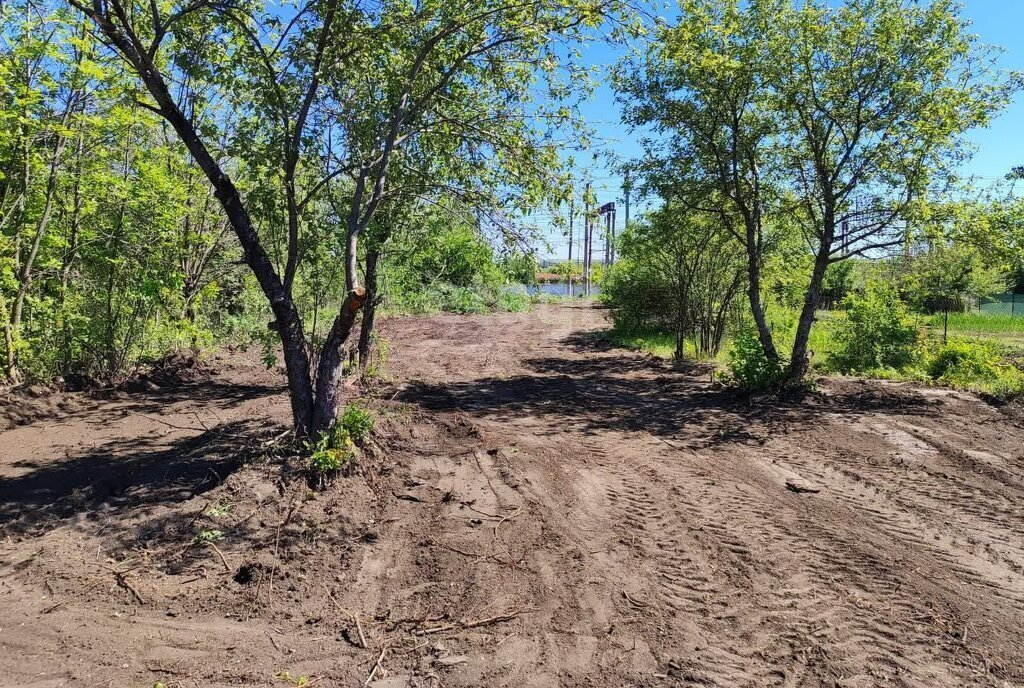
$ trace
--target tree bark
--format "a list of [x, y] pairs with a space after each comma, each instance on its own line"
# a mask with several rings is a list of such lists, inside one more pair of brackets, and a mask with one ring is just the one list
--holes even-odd
[[373, 248], [367, 251], [365, 279], [366, 298], [361, 321], [360, 337], [358, 346], [359, 368], [365, 370], [370, 361], [372, 345], [372, 336], [375, 323], [375, 314], [378, 301], [377, 276], [377, 267], [380, 255], [379, 249]]
[[762, 348], [766, 357], [770, 361], [777, 362], [779, 358], [773, 339], [772, 333], [768, 324], [761, 296], [760, 267], [760, 257], [748, 248], [748, 298]]
[[826, 212], [822, 238], [815, 256], [815, 262], [799, 319], [787, 377], [790, 384], [797, 385], [802, 383], [809, 369], [808, 347], [809, 337], [821, 299], [823, 280], [829, 264], [834, 236], [834, 224], [831, 212]]
[[321, 350], [317, 371], [312, 431], [313, 436], [319, 433], [328, 431], [332, 426], [337, 415], [341, 399], [341, 379], [343, 372], [343, 346], [350, 334], [356, 318], [366, 299], [366, 289], [356, 286], [346, 297]]

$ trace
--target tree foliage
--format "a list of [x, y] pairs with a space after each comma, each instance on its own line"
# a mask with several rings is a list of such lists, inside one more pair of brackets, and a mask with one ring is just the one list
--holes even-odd
[[1019, 87], [1018, 76], [997, 73], [990, 64], [994, 53], [977, 42], [954, 0], [848, 0], [840, 4], [816, 0], [794, 3], [787, 0], [683, 0], [678, 22], [661, 30], [651, 53], [624, 61], [617, 79], [627, 122], [645, 133], [645, 158], [635, 164], [648, 190], [722, 221], [746, 255], [749, 304], [766, 359], [780, 360], [765, 317], [763, 268], [773, 242], [768, 229], [796, 231], [809, 258], [788, 377], [797, 383], [807, 374], [809, 333], [823, 297], [823, 284], [830, 265], [855, 256], [877, 257], [881, 252], [904, 244], [915, 207], [964, 157], [963, 133], [986, 124]]

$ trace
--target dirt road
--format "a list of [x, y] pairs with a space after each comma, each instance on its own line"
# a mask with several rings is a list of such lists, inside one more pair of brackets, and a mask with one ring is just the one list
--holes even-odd
[[[288, 413], [278, 380], [237, 357], [223, 359], [210, 379], [110, 400], [77, 404], [72, 415], [0, 433], [0, 518], [6, 538], [0, 552], [0, 686], [257, 686], [313, 684], [324, 686], [1000, 686], [1024, 686], [1024, 423], [966, 394], [889, 384], [830, 380], [806, 403], [740, 402], [709, 385], [706, 370], [680, 370], [604, 344], [596, 334], [606, 326], [601, 310], [583, 306], [544, 306], [527, 315], [411, 318], [388, 322], [390, 380], [374, 388], [380, 450], [368, 453], [358, 474], [316, 494], [276, 459], [260, 460]], [[246, 464], [234, 454], [247, 441]]]

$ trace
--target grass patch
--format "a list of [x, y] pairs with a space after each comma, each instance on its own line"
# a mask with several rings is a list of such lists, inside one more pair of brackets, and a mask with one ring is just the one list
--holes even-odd
[[641, 351], [659, 358], [670, 359], [674, 356], [676, 344], [674, 334], [655, 330], [650, 331], [634, 332], [613, 329], [607, 333], [607, 339], [615, 345]]
[[[1018, 353], [1024, 353], [1024, 317], [1001, 314], [973, 313], [949, 313], [948, 339], [971, 339], [985, 341], [1010, 348]], [[941, 341], [943, 333], [943, 315], [940, 313], [928, 316], [921, 316], [929, 339]]]
[[[1012, 316], [1004, 314], [974, 313], [949, 313], [949, 332], [980, 334], [1009, 334], [1024, 335], [1024, 316]], [[929, 327], [941, 331], [943, 327], [943, 313], [927, 316], [927, 323]]]

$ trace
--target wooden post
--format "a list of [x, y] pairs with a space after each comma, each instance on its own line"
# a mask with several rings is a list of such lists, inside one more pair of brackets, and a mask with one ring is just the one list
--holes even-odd
[[591, 184], [589, 181], [586, 186], [585, 197], [585, 229], [583, 266], [584, 276], [584, 295], [589, 297], [591, 290], [591, 285], [590, 281], [591, 275], [592, 243], [592, 233], [593, 225], [591, 215], [590, 200]]

